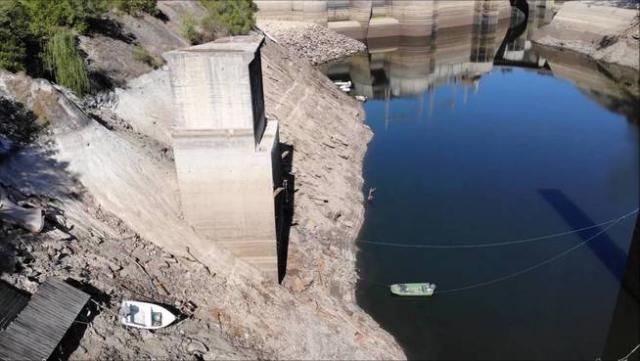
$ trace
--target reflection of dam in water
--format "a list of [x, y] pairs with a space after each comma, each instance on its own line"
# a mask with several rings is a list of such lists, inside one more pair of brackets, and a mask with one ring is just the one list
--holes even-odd
[[524, 66], [549, 71], [546, 60], [533, 52], [530, 39], [537, 29], [551, 21], [551, 9], [536, 7], [527, 20], [517, 9], [510, 10], [510, 17], [506, 19], [499, 17], [495, 11], [497, 2], [491, 2], [492, 6], [487, 8], [477, 5], [486, 3], [480, 0], [474, 4], [475, 13], [471, 25], [456, 27], [441, 26], [439, 19], [435, 22], [430, 36], [422, 37], [399, 36], [368, 39], [368, 52], [354, 56], [347, 60], [324, 66], [323, 69], [330, 78], [351, 81], [353, 85], [353, 93], [375, 99], [388, 99], [392, 97], [408, 97], [419, 96], [445, 83], [459, 83], [474, 91], [478, 89], [481, 76], [491, 71], [495, 64]]
[[[369, 39], [401, 36], [420, 37], [432, 36], [440, 29], [462, 27], [481, 22], [488, 26], [510, 17], [512, 5], [511, 0], [332, 0], [256, 0], [259, 9], [258, 20], [269, 19], [310, 21], [326, 26], [340, 33], [359, 39]], [[534, 12], [541, 8], [550, 8], [555, 0], [517, 0], [527, 3], [529, 11]], [[482, 17], [482, 22], [477, 18]]]
[[373, 38], [368, 41], [369, 52], [352, 57], [346, 61], [325, 66], [324, 69], [330, 78], [353, 81], [354, 93], [372, 98], [383, 98], [420, 95], [441, 84], [451, 82], [468, 84], [472, 88], [478, 86], [479, 77], [492, 69], [495, 55], [502, 43], [509, 28], [509, 21], [493, 21], [497, 18], [478, 16], [473, 24], [464, 27], [444, 28], [427, 37], [399, 37]]
[[[369, 52], [352, 57], [346, 62], [326, 66], [326, 73], [332, 78], [352, 81], [354, 93], [371, 98], [383, 98], [419, 95], [445, 82], [462, 82], [476, 87], [479, 76], [491, 70], [493, 65], [493, 54], [500, 45], [500, 39], [496, 39], [495, 32], [487, 43], [479, 36], [473, 36], [468, 29], [461, 29], [436, 37], [415, 39], [401, 38], [387, 38], [377, 42], [373, 41], [369, 43]], [[504, 35], [506, 27], [500, 32]]]
[[[492, 69], [496, 55], [507, 61], [525, 62], [533, 67], [543, 68], [546, 62], [529, 51], [531, 47], [530, 37], [536, 29], [550, 21], [552, 0], [528, 0], [530, 17], [511, 6], [510, 0], [435, 0], [431, 1], [413, 0], [339, 0], [317, 1], [283, 0], [257, 0], [259, 20], [275, 19], [312, 21], [354, 38], [367, 39], [368, 53], [355, 56], [346, 61], [325, 66], [323, 70], [332, 78], [353, 81], [354, 93], [371, 98], [383, 98], [420, 95], [441, 84], [449, 82], [462, 82], [476, 89], [479, 85], [479, 77]], [[518, 24], [522, 25], [524, 34], [516, 33]], [[510, 35], [516, 35], [516, 39], [504, 39]]]

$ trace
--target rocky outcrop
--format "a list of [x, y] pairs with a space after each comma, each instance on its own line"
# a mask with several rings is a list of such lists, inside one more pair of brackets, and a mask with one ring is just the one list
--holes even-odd
[[571, 50], [588, 55], [599, 61], [616, 64], [635, 69], [640, 69], [640, 14], [636, 3], [624, 0], [616, 1], [588, 0], [590, 1], [568, 1], [563, 4], [549, 25], [540, 29], [533, 40], [537, 44]]
[[127, 81], [153, 70], [150, 64], [141, 61], [135, 57], [134, 53], [143, 49], [154, 58], [157, 65], [162, 63], [162, 54], [167, 51], [188, 46], [189, 42], [180, 35], [180, 29], [183, 20], [187, 15], [197, 19], [205, 15], [205, 11], [197, 1], [159, 1], [157, 6], [160, 12], [158, 16], [154, 17], [144, 13], [137, 16], [111, 13], [104, 19], [93, 24], [88, 34], [80, 37], [80, 47], [87, 55], [89, 70], [96, 87], [124, 86]]

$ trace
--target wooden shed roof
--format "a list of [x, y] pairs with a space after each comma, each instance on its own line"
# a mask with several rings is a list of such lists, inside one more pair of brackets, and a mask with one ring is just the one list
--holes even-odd
[[29, 294], [20, 290], [4, 281], [0, 280], [0, 331], [4, 330], [9, 325], [28, 303], [30, 296]]
[[5, 360], [27, 359], [32, 360], [40, 360], [47, 359], [52, 353], [89, 299], [89, 295], [59, 280], [50, 279], [42, 284], [26, 306], [0, 335], [0, 359]]

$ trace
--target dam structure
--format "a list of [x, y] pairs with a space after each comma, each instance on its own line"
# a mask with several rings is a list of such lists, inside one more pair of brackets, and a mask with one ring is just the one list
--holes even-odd
[[254, 0], [259, 7], [258, 20], [279, 20], [310, 21], [327, 27], [337, 32], [359, 40], [394, 37], [427, 37], [435, 35], [438, 29], [464, 27], [478, 22], [477, 16], [481, 13], [486, 17], [492, 18], [495, 22], [510, 19], [512, 7], [528, 12], [534, 12], [539, 8], [551, 7], [555, 0]]
[[182, 208], [184, 218], [199, 234], [228, 249], [234, 254], [270, 276], [277, 274], [277, 239], [274, 189], [279, 182], [278, 121], [265, 118], [260, 49], [264, 39], [260, 36], [238, 36], [167, 53], [176, 113], [172, 129], [172, 135]]

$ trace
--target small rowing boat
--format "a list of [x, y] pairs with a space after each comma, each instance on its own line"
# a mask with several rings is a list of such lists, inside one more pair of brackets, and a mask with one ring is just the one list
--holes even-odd
[[401, 283], [397, 284], [391, 284], [390, 289], [391, 293], [400, 296], [432, 296], [435, 290], [436, 286], [435, 284], [427, 283]]
[[175, 321], [176, 317], [172, 313], [161, 306], [155, 304], [144, 302], [125, 300], [123, 300], [120, 311], [120, 319], [121, 323], [127, 326], [146, 329], [157, 329], [165, 327]]

